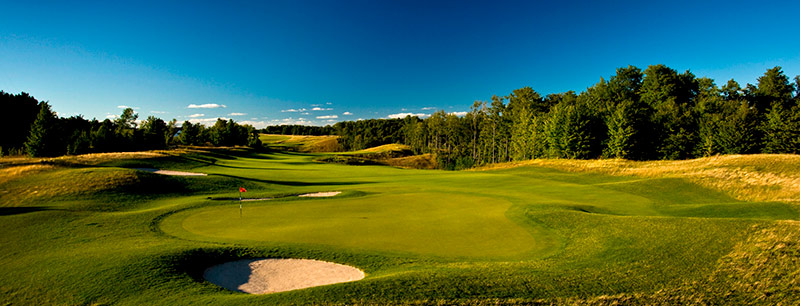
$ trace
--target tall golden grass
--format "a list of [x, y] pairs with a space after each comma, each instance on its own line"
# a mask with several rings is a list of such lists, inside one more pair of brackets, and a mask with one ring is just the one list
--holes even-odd
[[501, 169], [525, 166], [547, 167], [572, 172], [586, 172], [625, 176], [682, 178], [700, 185], [723, 192], [741, 200], [756, 201], [776, 201], [800, 203], [800, 156], [789, 154], [756, 154], [752, 155], [725, 155], [678, 161], [633, 161], [618, 159], [585, 160], [541, 159], [518, 162], [491, 164], [475, 170]]

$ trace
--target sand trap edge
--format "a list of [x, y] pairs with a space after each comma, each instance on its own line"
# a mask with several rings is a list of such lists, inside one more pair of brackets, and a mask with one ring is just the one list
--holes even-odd
[[311, 193], [301, 194], [297, 196], [299, 197], [332, 197], [342, 193], [341, 191], [333, 191], [331, 192], [321, 192]]
[[366, 273], [355, 267], [330, 262], [308, 259], [285, 259], [263, 258], [261, 259], [245, 259], [228, 262], [210, 267], [204, 271], [203, 278], [212, 283], [229, 290], [254, 294], [263, 294], [281, 292], [354, 281], [363, 279]]
[[132, 169], [143, 171], [159, 174], [165, 175], [178, 176], [206, 176], [208, 175], [204, 173], [190, 172], [176, 171], [170, 170], [166, 170], [151, 168], [134, 168]]

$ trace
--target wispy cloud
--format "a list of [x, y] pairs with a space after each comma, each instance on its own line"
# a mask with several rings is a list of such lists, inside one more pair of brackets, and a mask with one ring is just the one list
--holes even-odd
[[304, 108], [300, 108], [302, 109], [291, 109], [281, 110], [281, 112], [303, 112], [307, 110]]
[[228, 106], [214, 103], [210, 103], [208, 104], [201, 104], [199, 105], [195, 104], [191, 104], [186, 107], [192, 109], [197, 108], [207, 109], [216, 108], [225, 108]]
[[330, 108], [325, 108], [315, 107], [310, 110], [315, 111], [330, 111], [334, 109]]
[[246, 113], [239, 113], [236, 112], [228, 114], [228, 116], [244, 116], [248, 114]]
[[425, 107], [421, 108], [421, 110], [433, 110], [437, 108], [435, 107]]
[[318, 116], [315, 118], [320, 119], [337, 119], [338, 117], [338, 115], [326, 115], [324, 116]]
[[157, 114], [166, 114], [169, 112], [163, 111], [150, 111], [150, 113]]
[[455, 115], [460, 117], [463, 116], [464, 116], [469, 112], [463, 111], [459, 112], [450, 112], [449, 114]]
[[130, 108], [136, 110], [140, 109], [138, 108], [140, 107], [134, 107], [123, 105], [118, 105], [117, 108], [122, 109]]
[[404, 118], [407, 116], [414, 116], [422, 118], [425, 118], [430, 116], [430, 114], [418, 113], [398, 113], [396, 114], [391, 114], [387, 116], [387, 118], [394, 119]]
[[304, 118], [288, 118], [271, 120], [271, 124], [276, 125], [317, 125], [313, 122], [309, 121]]
[[188, 117], [193, 118], [197, 118], [205, 116], [205, 114], [197, 113], [198, 114], [193, 114], [188, 116]]
[[354, 114], [348, 111], [347, 111], [342, 114], [344, 115], [352, 115]]
[[326, 105], [332, 105], [332, 103], [330, 102], [326, 102]]

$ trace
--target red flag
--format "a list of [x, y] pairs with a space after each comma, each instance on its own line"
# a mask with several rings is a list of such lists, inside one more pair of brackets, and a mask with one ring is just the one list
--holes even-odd
[[247, 192], [247, 191], [244, 187], [240, 187], [239, 190], [239, 192]]

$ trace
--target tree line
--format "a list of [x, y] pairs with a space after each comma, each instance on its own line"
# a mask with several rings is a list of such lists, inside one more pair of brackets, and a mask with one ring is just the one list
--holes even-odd
[[461, 169], [489, 163], [545, 158], [587, 159], [596, 158], [620, 158], [636, 160], [682, 159], [722, 154], [776, 153], [800, 153], [800, 76], [791, 81], [778, 66], [768, 70], [753, 84], [743, 87], [732, 79], [720, 87], [712, 79], [695, 77], [689, 70], [681, 73], [664, 65], [652, 65], [643, 71], [633, 66], [620, 68], [607, 80], [603, 79], [579, 94], [572, 91], [542, 96], [530, 87], [517, 89], [504, 96], [492, 96], [489, 101], [475, 101], [466, 115], [460, 116], [439, 111], [424, 119], [409, 116], [403, 119], [379, 119], [336, 123], [334, 128], [343, 146], [348, 149], [359, 149], [387, 143], [406, 143], [417, 153], [435, 153], [442, 169]]
[[403, 128], [404, 142], [418, 152], [436, 153], [442, 167], [454, 169], [489, 163], [544, 158], [588, 159], [593, 158], [621, 158], [637, 160], [682, 159], [721, 154], [774, 153], [800, 153], [800, 76], [791, 81], [778, 66], [770, 69], [753, 84], [742, 87], [732, 79], [720, 88], [710, 78], [698, 78], [688, 71], [681, 73], [664, 65], [652, 65], [643, 71], [635, 66], [620, 68], [607, 80], [603, 79], [579, 94], [572, 91], [542, 96], [530, 87], [520, 88], [505, 96], [493, 96], [490, 101], [475, 101], [467, 115], [461, 117], [440, 111], [423, 120], [407, 118]]
[[323, 126], [290, 125], [277, 125], [275, 126], [268, 126], [262, 129], [261, 128], [261, 132], [267, 134], [292, 135], [322, 136], [323, 135], [334, 135], [335, 131], [333, 127], [329, 125]]
[[241, 125], [231, 120], [218, 119], [214, 125], [210, 127], [185, 121], [180, 127], [175, 119], [168, 122], [154, 116], [150, 116], [144, 120], [138, 121], [138, 115], [130, 108], [126, 108], [116, 119], [106, 119], [102, 121], [85, 119], [81, 116], [59, 117], [52, 110], [48, 102], [40, 102], [25, 92], [15, 95], [0, 91], [0, 104], [10, 109], [15, 116], [2, 123], [6, 125], [6, 131], [12, 130], [20, 132], [0, 134], [0, 154], [25, 154], [35, 157], [69, 155], [89, 153], [132, 151], [162, 149], [177, 145], [202, 145], [225, 146], [245, 145], [257, 148], [261, 146], [257, 130], [249, 125]]

